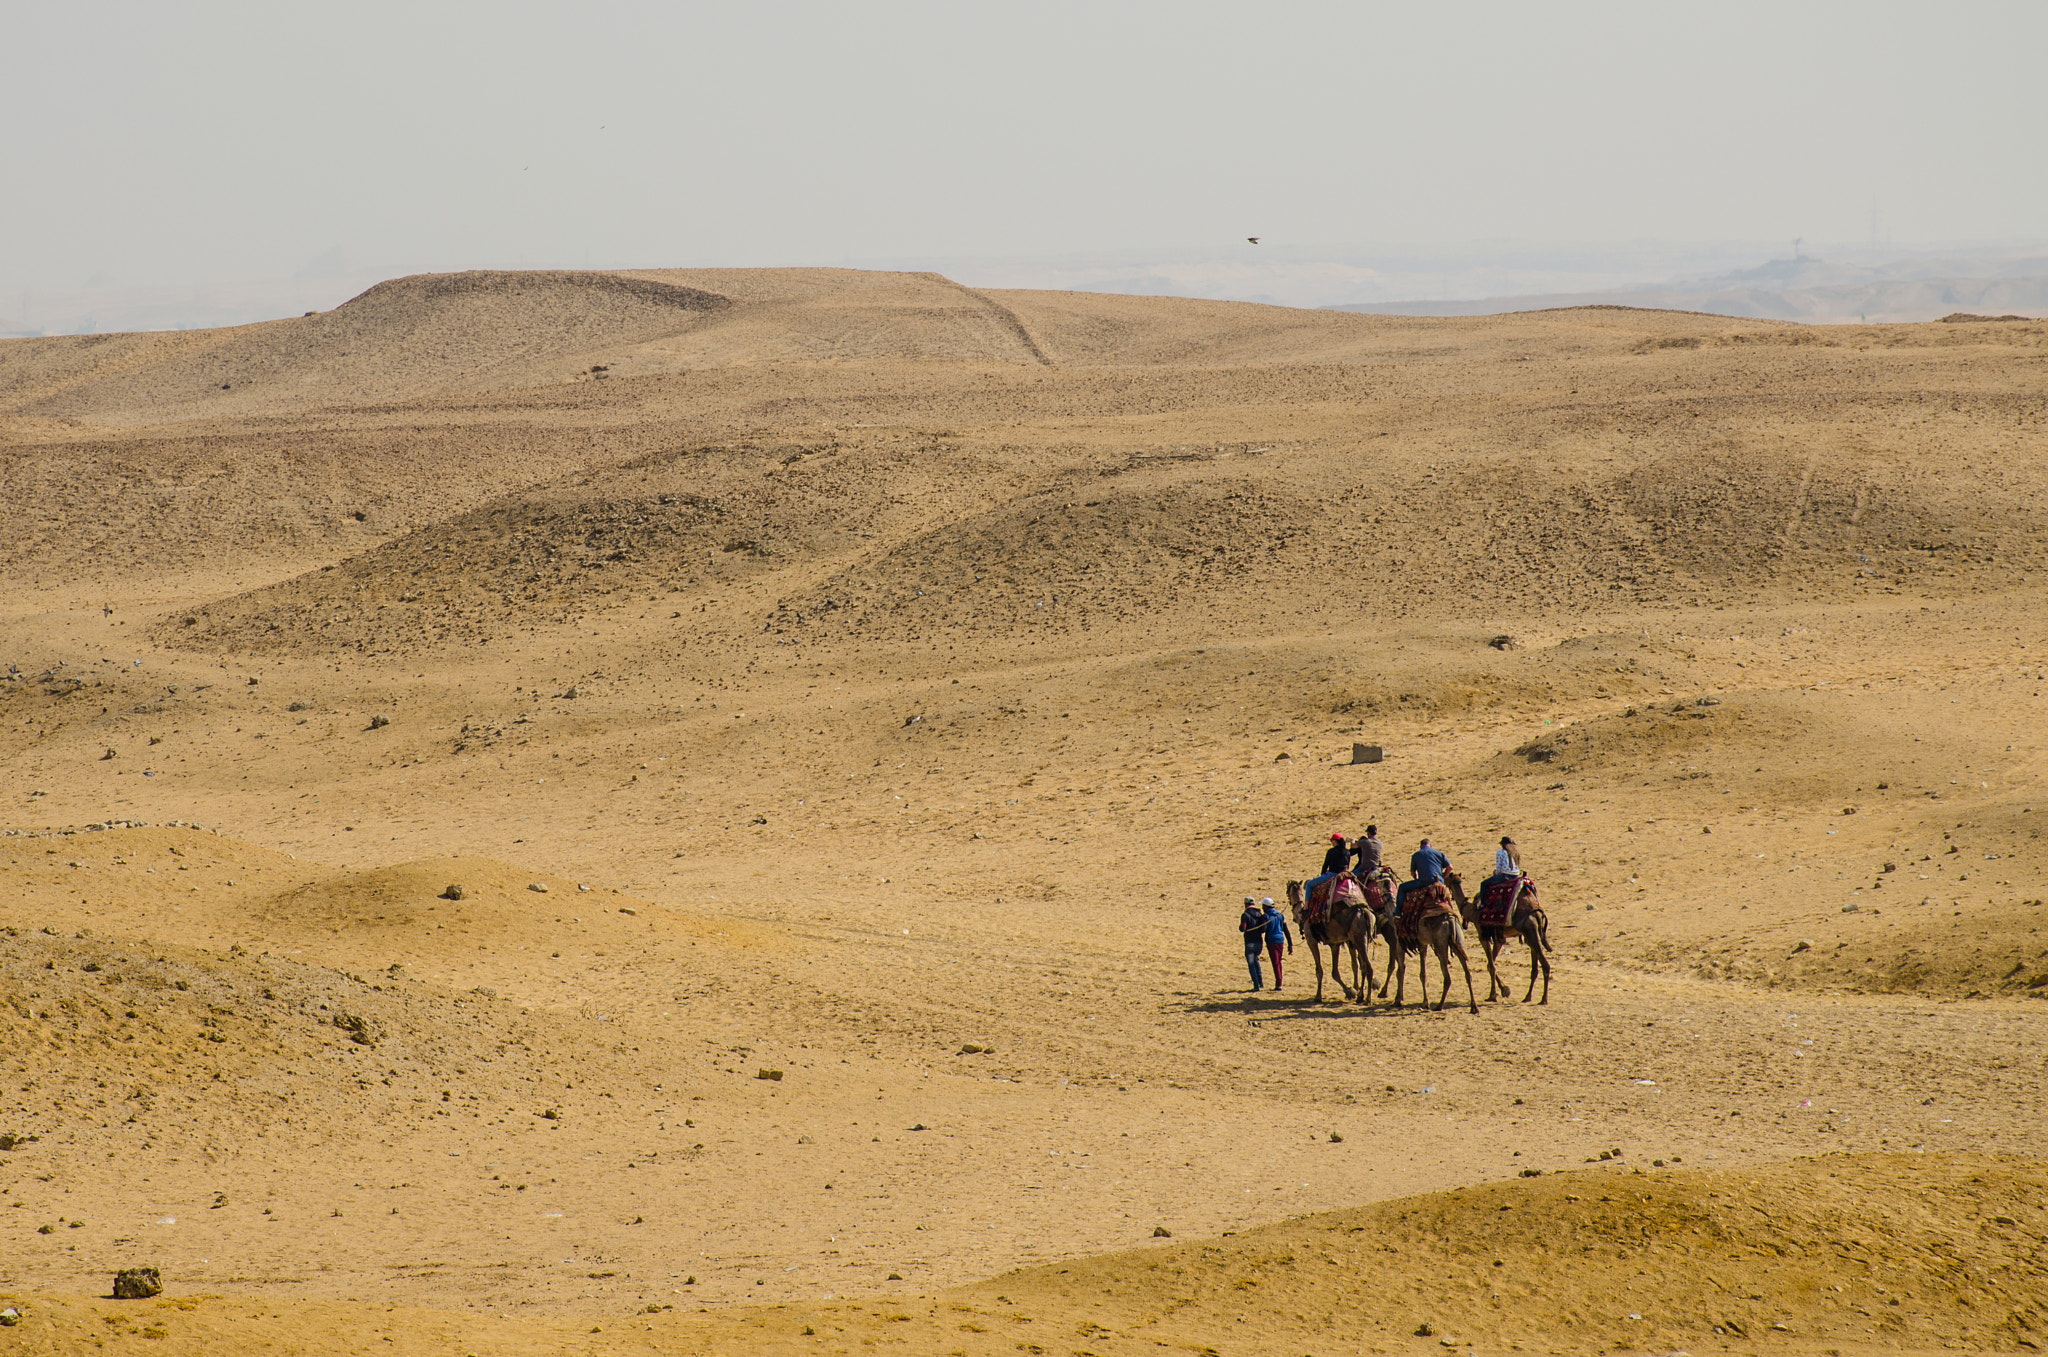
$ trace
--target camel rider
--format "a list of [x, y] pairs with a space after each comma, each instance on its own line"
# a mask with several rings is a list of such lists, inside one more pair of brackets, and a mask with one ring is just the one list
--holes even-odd
[[1481, 891], [1501, 880], [1520, 877], [1522, 873], [1518, 850], [1512, 838], [1504, 835], [1500, 840], [1495, 854], [1494, 873], [1482, 886]]
[[1421, 839], [1419, 849], [1411, 858], [1410, 868], [1412, 877], [1425, 885], [1443, 882], [1445, 875], [1452, 869], [1445, 854], [1433, 847], [1429, 838]]
[[1346, 871], [1350, 864], [1352, 853], [1341, 833], [1332, 833], [1321, 871], [1322, 875], [1326, 876]]
[[1382, 842], [1377, 838], [1377, 825], [1368, 825], [1366, 835], [1361, 839], [1354, 841], [1353, 852], [1356, 859], [1355, 873], [1362, 879], [1382, 867], [1384, 852]]

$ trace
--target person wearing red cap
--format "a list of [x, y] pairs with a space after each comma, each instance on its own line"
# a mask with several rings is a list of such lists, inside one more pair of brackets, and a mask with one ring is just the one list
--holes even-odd
[[1346, 871], [1350, 864], [1352, 854], [1346, 843], [1344, 836], [1340, 833], [1331, 833], [1331, 845], [1326, 852], [1322, 868], [1322, 876]]

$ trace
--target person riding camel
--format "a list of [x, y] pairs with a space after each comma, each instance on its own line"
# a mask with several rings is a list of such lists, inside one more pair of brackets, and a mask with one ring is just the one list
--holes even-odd
[[1327, 876], [1347, 871], [1353, 855], [1341, 833], [1332, 833], [1330, 837], [1331, 845], [1326, 851], [1322, 867], [1322, 875]]
[[1429, 838], [1424, 837], [1417, 852], [1411, 856], [1411, 875], [1417, 880], [1425, 884], [1440, 884], [1452, 867], [1446, 855], [1433, 847]]
[[1498, 881], [1523, 875], [1519, 854], [1513, 838], [1503, 835], [1496, 851], [1493, 875], [1482, 886], [1482, 890]]
[[1428, 892], [1432, 886], [1442, 886], [1445, 874], [1451, 871], [1449, 860], [1441, 851], [1434, 848], [1428, 838], [1424, 837], [1417, 852], [1411, 856], [1410, 866], [1411, 880], [1400, 885], [1396, 896], [1395, 913], [1398, 918], [1404, 914], [1406, 902], [1411, 895]]
[[1365, 836], [1353, 842], [1353, 854], [1356, 860], [1354, 871], [1362, 879], [1379, 870], [1383, 863], [1384, 847], [1377, 836], [1377, 825], [1368, 825]]

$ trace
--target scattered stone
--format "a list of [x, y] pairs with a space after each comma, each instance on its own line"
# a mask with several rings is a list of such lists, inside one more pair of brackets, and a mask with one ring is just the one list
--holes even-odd
[[1375, 764], [1383, 761], [1384, 755], [1383, 747], [1354, 742], [1352, 749], [1352, 765]]
[[892, 1272], [887, 1275], [886, 1280], [899, 1281], [903, 1280], [901, 1273]]
[[539, 893], [549, 893], [549, 888], [546, 884], [538, 882], [533, 882], [528, 885], [527, 889], [532, 892]]
[[1812, 945], [1811, 940], [1801, 939], [1793, 950], [1793, 955], [1810, 950]]
[[757, 1080], [781, 1081], [783, 1077], [783, 1070], [763, 1068], [758, 1071], [756, 1076]]
[[1284, 751], [1275, 756], [1274, 762], [1283, 761], [1291, 761], [1291, 754]]
[[1503, 651], [1520, 649], [1524, 647], [1524, 642], [1518, 637], [1508, 634], [1501, 634], [1493, 637], [1486, 643], [1492, 648]]
[[382, 714], [372, 715], [367, 729], [374, 730], [383, 728], [391, 724], [388, 716]]
[[160, 1295], [163, 1289], [158, 1268], [150, 1267], [123, 1270], [117, 1273], [113, 1281], [112, 1298], [122, 1300], [147, 1299]]
[[464, 888], [459, 884], [451, 883], [445, 887], [439, 898], [454, 901], [459, 901], [464, 898]]
[[1329, 1143], [1343, 1143], [1344, 1137], [1339, 1133], [1332, 1130], [1329, 1134]]
[[961, 1046], [958, 1054], [966, 1055], [987, 1053], [989, 1049], [977, 1044], [969, 1043]]
[[1435, 1331], [1431, 1325], [1426, 1321], [1418, 1325], [1414, 1332], [1416, 1336], [1426, 1337], [1434, 1336]]
[[[630, 907], [622, 907], [617, 911], [624, 915], [637, 917], [637, 910]], [[587, 886], [580, 889], [588, 890]]]
[[383, 1035], [381, 1028], [361, 1016], [337, 1012], [331, 1019], [331, 1024], [347, 1033], [352, 1042], [374, 1048]]
[[22, 1311], [13, 1305], [0, 1309], [0, 1327], [13, 1327], [19, 1324], [22, 1318]]
[[9, 1133], [0, 1133], [0, 1153], [9, 1153], [22, 1148], [38, 1139], [35, 1135], [20, 1135]]
[[1857, 912], [1860, 910], [1860, 905], [1856, 901], [1852, 901], [1843, 905], [1841, 911], [1842, 913]]
[[1542, 1170], [1535, 1168], [1526, 1168], [1521, 1170], [1519, 1176], [1526, 1178], [1530, 1178], [1542, 1176]]
[[908, 1129], [913, 1132], [922, 1132], [931, 1129], [922, 1123], [917, 1123]]
[[1156, 1225], [1152, 1233], [1152, 1237], [1157, 1238], [1170, 1238], [1172, 1233], [1162, 1225]]

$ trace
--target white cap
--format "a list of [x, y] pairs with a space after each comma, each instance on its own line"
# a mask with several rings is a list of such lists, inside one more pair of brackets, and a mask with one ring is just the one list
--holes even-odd
[[1273, 898], [1269, 896], [1263, 898], [1260, 903], [1264, 906], [1272, 906], [1275, 902]]

